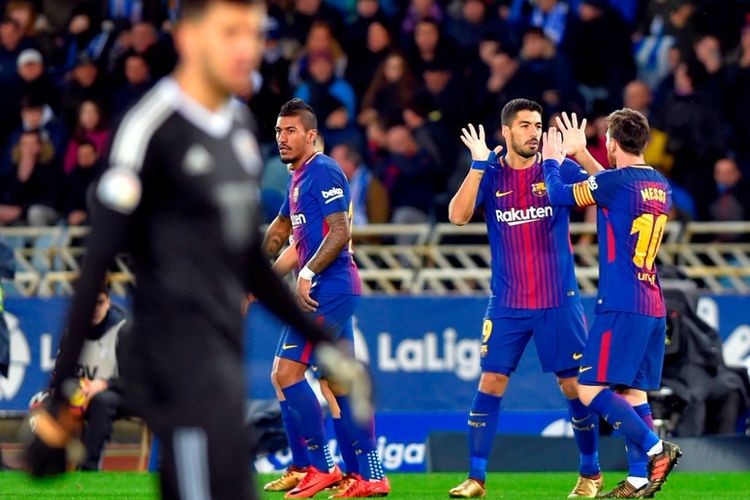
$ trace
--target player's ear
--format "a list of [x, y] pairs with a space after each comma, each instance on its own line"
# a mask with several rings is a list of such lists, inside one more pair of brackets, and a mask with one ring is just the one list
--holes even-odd
[[508, 125], [502, 124], [501, 127], [501, 133], [504, 138], [505, 138], [506, 144], [509, 144], [511, 135], [510, 134], [510, 128]]

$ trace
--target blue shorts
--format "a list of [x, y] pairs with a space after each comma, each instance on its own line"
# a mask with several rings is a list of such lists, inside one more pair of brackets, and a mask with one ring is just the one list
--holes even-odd
[[607, 312], [597, 315], [591, 328], [579, 371], [579, 383], [587, 385], [604, 385], [623, 386], [643, 390], [656, 390], [660, 388], [662, 368], [665, 350], [666, 328], [666, 321], [664, 317], [659, 318], [639, 314], [623, 312]]
[[520, 317], [508, 318], [484, 318], [481, 352], [481, 366], [483, 372], [491, 372], [509, 375], [515, 370], [529, 340], [533, 336], [543, 372], [553, 372], [564, 377], [575, 376], [586, 340], [586, 331], [585, 318], [582, 306], [580, 303], [561, 307], [536, 310], [529, 310]]
[[[319, 304], [316, 313], [308, 313], [312, 320], [333, 332], [336, 339], [348, 341], [353, 349], [354, 341], [353, 322], [352, 318], [359, 300], [359, 295], [341, 294], [343, 295], [315, 297]], [[315, 366], [315, 362], [312, 343], [306, 337], [296, 330], [286, 325], [282, 331], [276, 353], [277, 357], [292, 360], [310, 366]]]

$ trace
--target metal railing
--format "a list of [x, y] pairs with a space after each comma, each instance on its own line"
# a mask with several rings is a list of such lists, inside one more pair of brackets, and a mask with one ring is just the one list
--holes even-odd
[[[484, 224], [476, 223], [459, 227], [443, 223], [439, 224], [394, 225], [386, 224], [354, 227], [355, 259], [359, 267], [365, 294], [414, 294], [423, 293], [446, 294], [486, 294], [490, 289], [490, 255]], [[750, 222], [714, 222], [668, 223], [657, 259], [658, 263], [676, 266], [703, 288], [715, 293], [750, 293], [750, 243], [746, 242], [750, 233]], [[31, 228], [27, 227], [2, 227], [0, 232], [14, 249], [18, 271], [14, 282], [5, 285], [10, 295], [33, 296], [69, 295], [72, 291], [71, 282], [77, 277], [84, 254], [83, 241], [88, 232], [88, 228], [74, 227]], [[582, 291], [595, 293], [598, 283], [598, 246], [595, 239], [596, 229], [594, 224], [572, 223], [570, 232], [576, 264], [576, 275]], [[114, 293], [124, 294], [134, 278], [126, 259], [117, 257], [110, 276]]]

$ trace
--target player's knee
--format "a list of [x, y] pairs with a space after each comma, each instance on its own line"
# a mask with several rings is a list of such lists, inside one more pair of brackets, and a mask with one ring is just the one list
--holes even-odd
[[279, 381], [278, 374], [276, 367], [274, 367], [270, 375], [271, 382], [273, 386], [277, 391], [281, 390], [281, 386]]
[[577, 392], [579, 400], [586, 406], [590, 406], [591, 402], [596, 396], [604, 387], [595, 386], [581, 385], [579, 383]]
[[275, 368], [272, 375], [272, 380], [275, 378], [277, 384], [280, 389], [286, 388], [299, 382], [304, 379], [304, 373], [306, 368], [304, 365], [297, 363], [286, 363], [280, 362]]
[[629, 388], [625, 388], [617, 391], [627, 402], [633, 406], [639, 406], [648, 402], [647, 392], [641, 390]]
[[570, 377], [566, 378], [558, 378], [558, 384], [563, 395], [568, 399], [574, 399], [578, 397], [578, 388], [577, 379], [574, 377]]
[[508, 375], [491, 372], [484, 372], [481, 376], [479, 386], [479, 391], [488, 394], [499, 396], [503, 395], [507, 387], [509, 379]]

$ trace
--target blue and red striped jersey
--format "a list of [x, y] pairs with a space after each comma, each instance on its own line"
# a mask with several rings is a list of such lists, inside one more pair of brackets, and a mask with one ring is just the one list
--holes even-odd
[[[325, 218], [333, 213], [342, 212], [348, 213], [351, 222], [351, 201], [348, 181], [337, 163], [331, 157], [318, 153], [292, 173], [288, 193], [278, 213], [291, 219], [292, 225], [291, 243], [295, 245], [298, 255], [298, 270], [305, 266], [316, 253], [329, 229]], [[347, 294], [361, 295], [361, 282], [357, 267], [353, 259], [351, 242], [341, 252], [337, 259], [313, 278], [312, 291], [313, 296], [326, 296]]]
[[[543, 170], [538, 160], [531, 167], [521, 170], [511, 169], [502, 157], [498, 162], [489, 163], [482, 179], [477, 197], [476, 208], [484, 209], [490, 246], [492, 273], [491, 284], [492, 294], [487, 311], [487, 317], [512, 317], [524, 310], [557, 307], [580, 301], [580, 295], [574, 272], [574, 265], [569, 234], [569, 222], [570, 210], [564, 207], [553, 209], [547, 196]], [[587, 178], [588, 174], [577, 164], [571, 160], [565, 160], [561, 171], [569, 183]]]
[[629, 312], [656, 317], [664, 317], [666, 312], [655, 261], [671, 206], [671, 187], [664, 176], [649, 166], [633, 166], [603, 171], [581, 182], [572, 184], [561, 178], [561, 173], [556, 160], [545, 160], [544, 165], [547, 185], [553, 205], [577, 206], [598, 205], [597, 232], [599, 243], [599, 293], [596, 312], [613, 311]]

